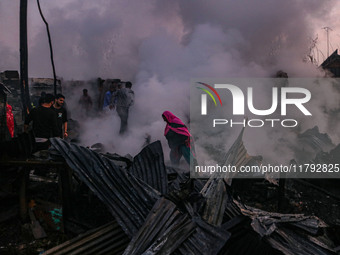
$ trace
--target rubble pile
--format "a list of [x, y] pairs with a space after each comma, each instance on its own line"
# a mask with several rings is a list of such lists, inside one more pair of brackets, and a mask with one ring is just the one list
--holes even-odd
[[[239, 197], [235, 196], [234, 185], [230, 186], [234, 175], [224, 178], [214, 175], [207, 179], [192, 179], [187, 171], [165, 165], [161, 142], [157, 141], [148, 145], [135, 157], [124, 157], [116, 154], [100, 153], [100, 146], [85, 148], [58, 138], [51, 138], [52, 147], [48, 152], [48, 160], [44, 154], [40, 152], [35, 160], [13, 161], [3, 161], [2, 164], [10, 164], [6, 181], [13, 183], [23, 181], [25, 171], [34, 165], [36, 170], [29, 173], [30, 183], [24, 184], [33, 186], [32, 181], [40, 187], [27, 207], [22, 202], [19, 209], [20, 213], [29, 211], [29, 218], [24, 231], [33, 233], [37, 240], [27, 244], [39, 248], [30, 253], [28, 247], [25, 254], [188, 254], [266, 254], [270, 255], [289, 254], [338, 254], [339, 250], [338, 240], [333, 230], [322, 220], [315, 216], [306, 216], [300, 213], [291, 213], [287, 214], [270, 212], [243, 203]], [[232, 164], [237, 166], [253, 164], [259, 164], [260, 158], [249, 156], [242, 141], [243, 129], [228, 152], [224, 154], [221, 164]], [[25, 157], [31, 152], [34, 145], [28, 135], [12, 142], [13, 152], [18, 148]], [[319, 151], [314, 162], [332, 162], [337, 160], [339, 145], [328, 153]], [[0, 214], [1, 222], [9, 220], [8, 215], [15, 216], [14, 211], [19, 211], [16, 203], [7, 208], [6, 214]], [[48, 240], [52, 233], [46, 228], [53, 229], [54, 233], [64, 233], [53, 244]], [[264, 202], [270, 194], [265, 191], [258, 196], [264, 196]], [[40, 165], [43, 176], [35, 175]], [[14, 192], [5, 198], [13, 200]], [[271, 183], [271, 190], [277, 189], [275, 184]], [[271, 195], [275, 200], [277, 192], [273, 191]], [[20, 200], [25, 201], [25, 197], [20, 195]]]
[[[115, 250], [125, 251], [122, 254], [307, 254], [336, 254], [334, 244], [324, 233], [327, 225], [317, 218], [300, 215], [289, 215], [265, 212], [258, 209], [246, 206], [232, 197], [230, 188], [222, 178], [212, 178], [207, 181], [194, 180], [189, 178], [188, 174], [171, 169], [165, 167], [161, 145], [159, 141], [155, 142], [144, 148], [142, 152], [135, 157], [130, 168], [119, 167], [112, 159], [83, 147], [67, 143], [60, 139], [55, 138], [51, 140], [54, 147], [61, 155], [74, 172], [74, 175], [87, 185], [92, 191], [109, 209], [115, 220], [121, 228], [112, 228], [116, 234], [108, 237], [105, 229], [116, 223], [110, 223], [98, 229], [45, 252], [44, 254], [102, 254], [107, 253], [109, 247]], [[90, 249], [86, 251], [81, 243], [85, 243], [90, 247], [94, 247], [94, 243], [100, 243], [95, 253]], [[239, 155], [231, 151], [228, 155], [228, 161], [234, 161]], [[129, 242], [124, 241], [117, 243], [117, 237], [125, 234]], [[168, 171], [172, 174], [176, 173], [176, 179], [168, 180]], [[237, 147], [238, 141], [232, 146], [233, 150], [239, 151]]]

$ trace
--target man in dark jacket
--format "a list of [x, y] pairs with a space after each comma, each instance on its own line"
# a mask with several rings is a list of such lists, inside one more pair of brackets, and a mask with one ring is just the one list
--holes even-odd
[[[46, 94], [44, 101], [41, 106], [32, 109], [30, 113], [25, 121], [25, 125], [24, 128], [27, 133], [30, 122], [33, 121], [33, 131], [36, 138], [45, 138], [45, 140], [52, 137], [58, 137], [60, 136], [57, 124], [57, 117], [55, 111], [51, 107], [54, 102], [54, 96], [51, 94]], [[48, 148], [48, 142], [45, 142], [41, 149], [46, 149], [46, 144]]]

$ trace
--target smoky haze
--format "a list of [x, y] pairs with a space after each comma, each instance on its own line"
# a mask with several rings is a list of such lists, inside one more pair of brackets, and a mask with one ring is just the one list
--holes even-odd
[[[335, 17], [332, 12], [339, 4], [335, 1], [303, 0], [260, 0], [252, 1], [198, 0], [192, 1], [176, 0], [172, 1], [104, 0], [64, 0], [60, 1], [42, 1], [41, 5], [51, 31], [57, 75], [65, 80], [88, 80], [100, 77], [104, 79], [113, 78], [132, 81], [136, 97], [135, 104], [130, 110], [130, 137], [118, 137], [119, 120], [115, 113], [108, 117], [89, 119], [81, 123], [83, 128], [82, 143], [87, 146], [101, 141], [110, 149], [122, 154], [129, 153], [133, 154], [139, 151], [146, 133], [151, 134], [152, 140], [161, 139], [164, 149], [168, 151], [163, 134], [165, 124], [161, 117], [163, 111], [170, 110], [188, 124], [190, 79], [196, 77], [212, 78], [235, 77], [271, 77], [279, 70], [284, 70], [291, 77], [311, 77], [324, 75], [311, 63], [305, 60], [312, 40], [320, 31], [320, 24], [326, 25], [335, 22]], [[34, 1], [29, 1], [28, 17], [29, 77], [52, 77], [46, 32]], [[18, 17], [8, 13], [19, 13], [19, 1], [4, 0], [0, 1], [0, 25], [4, 32], [0, 39], [0, 52], [7, 60], [0, 59], [0, 70], [18, 69]], [[71, 89], [65, 86], [65, 94], [74, 95], [67, 98], [73, 118], [81, 120], [77, 115], [78, 101], [83, 87]], [[93, 96], [97, 93], [93, 89], [88, 92]]]

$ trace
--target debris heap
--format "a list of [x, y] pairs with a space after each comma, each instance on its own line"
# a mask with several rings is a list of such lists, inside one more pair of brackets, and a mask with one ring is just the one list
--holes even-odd
[[[113, 159], [103, 154], [96, 153], [90, 149], [67, 143], [60, 139], [54, 138], [50, 141], [73, 171], [73, 175], [87, 185], [92, 192], [104, 203], [116, 220], [97, 229], [84, 233], [76, 238], [47, 251], [43, 254], [203, 254], [236, 254], [240, 255], [247, 254], [288, 254], [325, 254], [336, 254], [336, 249], [332, 243], [324, 234], [327, 225], [317, 218], [300, 215], [271, 213], [247, 206], [232, 197], [228, 179], [212, 177], [208, 180], [190, 179], [189, 174], [165, 166], [162, 147], [159, 141], [153, 143], [144, 148], [126, 167], [118, 166]], [[242, 141], [242, 133], [226, 155], [225, 162], [232, 162], [240, 165], [248, 162]]]

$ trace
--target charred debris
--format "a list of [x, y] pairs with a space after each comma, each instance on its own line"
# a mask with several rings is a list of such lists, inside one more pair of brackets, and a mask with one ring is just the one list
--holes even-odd
[[[47, 151], [41, 151], [33, 154], [35, 143], [32, 134], [24, 134], [9, 142], [1, 143], [2, 155], [7, 154], [1, 161], [1, 173], [0, 253], [5, 254], [236, 254], [339, 254], [340, 247], [339, 224], [339, 196], [337, 180], [327, 180], [310, 182], [306, 180], [288, 180], [279, 187], [277, 183], [269, 178], [247, 180], [215, 178], [205, 179], [190, 179], [188, 172], [165, 165], [161, 142], [157, 141], [144, 147], [140, 153], [133, 158], [108, 153], [104, 154], [97, 151], [100, 146], [96, 146], [92, 149], [68, 143], [58, 138], [51, 138], [52, 147]], [[339, 162], [339, 145], [328, 153], [323, 152], [323, 146], [333, 146], [327, 135], [321, 135], [315, 127], [301, 135], [302, 143], [318, 152], [313, 161], [318, 162]], [[243, 130], [225, 156], [225, 162], [237, 165], [255, 164], [259, 158], [249, 156], [242, 142]], [[311, 197], [304, 197], [303, 192], [308, 193]]]

